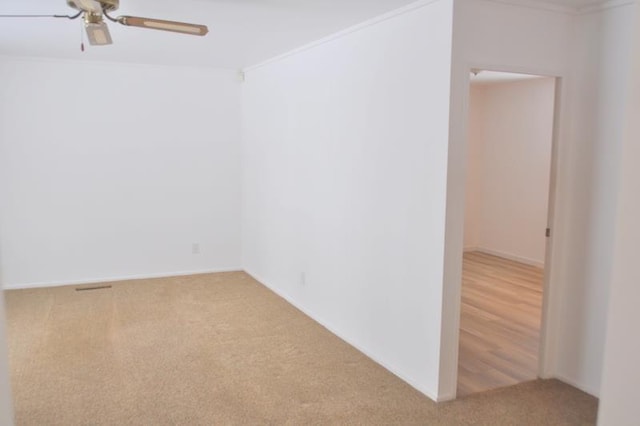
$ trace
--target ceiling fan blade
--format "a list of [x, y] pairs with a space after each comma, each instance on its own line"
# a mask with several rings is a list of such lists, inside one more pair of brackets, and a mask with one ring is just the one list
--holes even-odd
[[79, 17], [84, 12], [80, 12], [74, 15], [63, 15], [55, 14], [49, 15], [39, 14], [41, 15], [35, 14], [11, 14], [7, 15], [7, 14], [0, 15], [0, 18], [64, 18], [73, 20]]
[[72, 7], [78, 10], [89, 12], [97, 14], [102, 14], [102, 6], [98, 1], [94, 0], [67, 0], [67, 4]]
[[98, 22], [94, 23], [86, 22], [85, 26], [89, 41], [90, 44], [100, 46], [105, 45], [109, 45], [113, 43], [110, 33], [107, 26], [104, 22]]
[[116, 19], [120, 23], [127, 26], [133, 26], [137, 27], [175, 32], [192, 35], [203, 36], [207, 34], [208, 30], [207, 26], [180, 22], [154, 19], [129, 16], [121, 16]]

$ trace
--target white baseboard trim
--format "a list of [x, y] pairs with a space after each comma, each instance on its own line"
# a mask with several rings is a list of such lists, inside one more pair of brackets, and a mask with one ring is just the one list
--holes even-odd
[[452, 401], [456, 399], [457, 399], [457, 395], [455, 393], [451, 394], [443, 394], [435, 401], [439, 403], [444, 402]]
[[241, 267], [234, 268], [219, 268], [199, 270], [171, 272], [150, 274], [143, 274], [123, 276], [83, 279], [77, 280], [59, 281], [43, 282], [19, 284], [7, 284], [3, 285], [3, 290], [12, 290], [38, 288], [69, 286], [73, 286], [89, 284], [116, 282], [145, 279], [164, 278], [214, 273], [233, 272], [243, 271]]
[[465, 252], [475, 251], [491, 255], [500, 257], [533, 266], [540, 268], [544, 268], [544, 262], [540, 262], [540, 261], [521, 256], [503, 252], [482, 247], [469, 247], [464, 249]]
[[332, 327], [327, 325], [327, 322], [323, 320], [312, 312], [302, 307], [290, 296], [278, 290], [257, 274], [245, 269], [245, 272], [261, 284], [286, 301], [304, 314], [336, 336], [394, 375], [430, 399], [435, 402], [440, 402], [446, 400], [446, 398], [438, 398], [435, 394], [424, 388], [397, 372], [397, 370], [381, 361], [364, 349], [345, 338]]
[[564, 375], [560, 374], [553, 374], [552, 377], [563, 382], [572, 386], [594, 397], [599, 398], [599, 391], [583, 384], [580, 381], [572, 379]]

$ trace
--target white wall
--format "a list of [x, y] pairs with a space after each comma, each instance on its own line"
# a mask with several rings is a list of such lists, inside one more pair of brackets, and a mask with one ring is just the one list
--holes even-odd
[[[549, 287], [545, 290], [550, 303], [545, 306], [547, 337], [543, 342], [542, 373], [543, 377], [557, 377], [594, 395], [599, 394], [609, 280], [613, 258], [612, 249], [616, 205], [615, 200], [625, 81], [620, 71], [628, 69], [631, 16], [628, 5], [578, 16], [493, 3], [480, 0], [461, 0], [455, 8], [451, 129], [452, 141], [450, 149], [445, 282], [445, 327], [457, 327], [460, 271], [458, 253], [462, 244], [460, 208], [464, 199], [459, 187], [464, 180], [465, 149], [464, 100], [469, 67], [486, 68], [497, 67], [507, 70], [563, 77], [560, 93], [560, 118], [556, 132], [558, 139], [555, 215], [547, 262], [550, 267]], [[443, 382], [455, 387], [455, 366], [445, 361]], [[457, 359], [457, 341], [449, 341], [442, 345], [450, 351], [442, 355], [443, 360]], [[448, 328], [442, 333], [445, 338], [455, 331]]]
[[[240, 267], [240, 87], [234, 72], [209, 69], [18, 59], [5, 58], [0, 67], [0, 221], [3, 282], [8, 287], [107, 280], [133, 276], [164, 275]], [[192, 243], [200, 243], [200, 254], [192, 254]]]
[[640, 123], [638, 119], [640, 115], [640, 9], [636, 6], [635, 21], [633, 61], [626, 114], [626, 131], [623, 137], [620, 183], [620, 189], [617, 196], [616, 237], [613, 250], [614, 258], [607, 324], [607, 332], [599, 416], [599, 425], [631, 426], [638, 423], [637, 405], [637, 387], [640, 382], [640, 370], [638, 363], [640, 356], [640, 338], [635, 328], [640, 321], [640, 311], [637, 304], [640, 299], [640, 268], [638, 268], [638, 243], [640, 239], [640, 198], [638, 190], [640, 179], [640, 170], [637, 165], [637, 160], [640, 156]]
[[[467, 155], [467, 137], [469, 74], [471, 68], [564, 77], [568, 77], [570, 72], [574, 17], [570, 14], [481, 0], [459, 0], [455, 3], [452, 72], [450, 136], [448, 170], [448, 183], [444, 280], [443, 322], [441, 360], [440, 395], [444, 398], [453, 398], [456, 390], [461, 273], [463, 241], [464, 210]], [[560, 109], [561, 119], [559, 131], [562, 138], [567, 139], [570, 111], [564, 106]], [[566, 89], [562, 94], [568, 96]]]
[[244, 149], [243, 268], [324, 325], [432, 398], [437, 397], [441, 309], [444, 217], [448, 128], [452, 2], [445, 0], [413, 6], [248, 71], [244, 88]]
[[555, 86], [554, 78], [534, 78], [525, 80], [487, 84], [472, 84], [470, 96], [469, 121], [470, 125], [465, 214], [465, 249], [479, 250], [539, 266], [544, 265], [546, 243], [544, 233], [547, 223]]
[[581, 16], [577, 20], [574, 54], [573, 80], [570, 86], [573, 112], [571, 146], [564, 163], [567, 175], [562, 179], [563, 187], [557, 198], [561, 208], [561, 225], [554, 227], [561, 236], [563, 246], [555, 262], [555, 281], [560, 288], [557, 310], [560, 319], [555, 329], [556, 339], [554, 375], [594, 395], [599, 395], [603, 358], [609, 286], [614, 258], [614, 236], [617, 206], [617, 194], [627, 77], [630, 66], [630, 49], [633, 14], [629, 5]]

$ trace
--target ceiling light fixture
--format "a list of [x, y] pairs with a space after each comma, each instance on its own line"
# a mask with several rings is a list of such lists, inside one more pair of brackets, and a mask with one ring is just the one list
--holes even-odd
[[[181, 22], [130, 16], [111, 17], [110, 13], [119, 9], [121, 0], [66, 0], [67, 4], [78, 11], [75, 15], [34, 15], [22, 14], [0, 15], [0, 18], [42, 18], [46, 17], [76, 19], [83, 15], [85, 27], [91, 45], [107, 45], [112, 44], [112, 39], [104, 18], [122, 25], [180, 33], [189, 35], [204, 36], [208, 34], [208, 29], [206, 25], [201, 25]], [[84, 52], [84, 47], [82, 43], [81, 48]]]
[[86, 12], [84, 17], [85, 21], [85, 27], [90, 44], [100, 46], [112, 44], [112, 40], [107, 26], [103, 20], [101, 15]]
[[112, 44], [112, 40], [109, 32], [105, 23], [104, 22], [97, 24], [90, 23], [84, 25], [85, 26], [88, 38], [91, 45], [107, 45]]
[[67, 0], [67, 3], [71, 6], [75, 8], [83, 11], [90, 12], [98, 14], [102, 12], [102, 5], [98, 1], [94, 0]]

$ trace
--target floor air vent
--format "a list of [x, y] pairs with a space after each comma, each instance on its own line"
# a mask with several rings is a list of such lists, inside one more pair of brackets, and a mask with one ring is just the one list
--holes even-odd
[[85, 287], [79, 288], [74, 289], [79, 292], [80, 291], [91, 291], [96, 290], [109, 289], [113, 287], [110, 285], [104, 285], [102, 286]]

